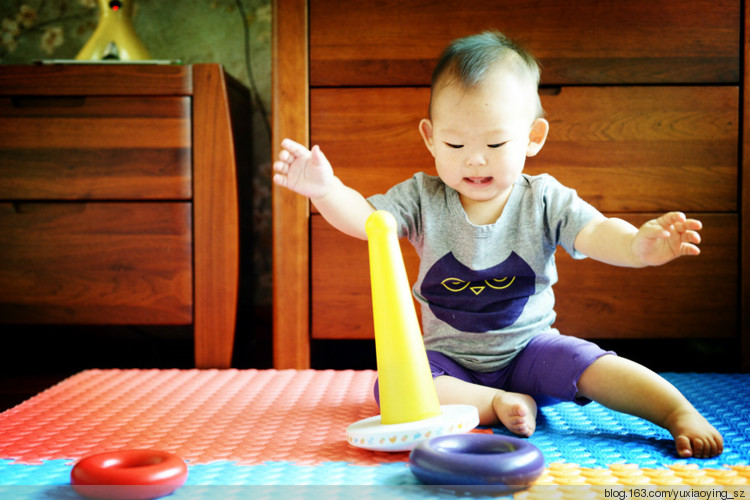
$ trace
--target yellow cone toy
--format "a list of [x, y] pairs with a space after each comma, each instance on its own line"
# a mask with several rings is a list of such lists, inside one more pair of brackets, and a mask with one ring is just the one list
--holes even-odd
[[478, 413], [476, 407], [464, 405], [439, 405], [425, 349], [397, 236], [395, 218], [387, 211], [376, 211], [368, 219], [366, 225], [369, 252], [374, 324], [381, 414], [350, 425], [347, 429], [347, 442], [358, 447], [381, 451], [404, 451], [413, 448], [418, 442], [441, 435], [467, 432], [479, 424]]
[[368, 218], [366, 228], [368, 240], [374, 324], [381, 410], [381, 420], [384, 425], [410, 422], [441, 415], [438, 399], [432, 379], [417, 317], [396, 233], [396, 221], [390, 213], [378, 210]]

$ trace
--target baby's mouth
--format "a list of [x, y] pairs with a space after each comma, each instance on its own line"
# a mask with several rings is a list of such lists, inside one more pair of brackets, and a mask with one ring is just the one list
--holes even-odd
[[466, 181], [472, 184], [479, 185], [487, 184], [491, 182], [492, 181], [492, 177], [466, 177], [465, 180]]

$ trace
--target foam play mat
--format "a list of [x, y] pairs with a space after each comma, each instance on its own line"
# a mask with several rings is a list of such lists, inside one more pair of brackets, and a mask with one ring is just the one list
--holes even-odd
[[[0, 498], [80, 498], [69, 486], [71, 468], [77, 459], [93, 453], [122, 449], [156, 449], [176, 453], [188, 463], [188, 482], [168, 498], [384, 498], [456, 498], [464, 495], [527, 498], [750, 498], [750, 374], [663, 373], [725, 437], [725, 453], [713, 459], [681, 459], [676, 456], [671, 438], [665, 430], [640, 419], [611, 411], [595, 403], [582, 407], [567, 402], [540, 408], [537, 431], [529, 440], [543, 452], [546, 470], [530, 489], [517, 492], [457, 491], [449, 488], [423, 486], [409, 470], [408, 452], [388, 453], [355, 448], [345, 441], [347, 425], [379, 413], [371, 392], [377, 373], [371, 371], [177, 370], [85, 370], [0, 415]], [[479, 428], [472, 432], [508, 434], [502, 428]]]

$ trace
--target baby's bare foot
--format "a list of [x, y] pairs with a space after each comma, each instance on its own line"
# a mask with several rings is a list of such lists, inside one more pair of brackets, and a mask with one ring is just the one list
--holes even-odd
[[692, 407], [675, 409], [665, 420], [665, 428], [674, 436], [676, 449], [679, 456], [685, 458], [693, 457], [698, 458], [708, 458], [716, 456], [723, 452], [723, 439], [720, 433], [699, 413]]
[[537, 407], [534, 399], [527, 395], [503, 391], [499, 391], [493, 399], [493, 408], [497, 416], [501, 422], [507, 429], [516, 434], [527, 437], [532, 435], [535, 430]]

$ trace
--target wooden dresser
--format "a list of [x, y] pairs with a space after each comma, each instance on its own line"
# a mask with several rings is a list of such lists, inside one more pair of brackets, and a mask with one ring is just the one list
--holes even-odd
[[[433, 162], [417, 131], [418, 121], [427, 114], [430, 73], [442, 49], [451, 39], [493, 28], [525, 43], [542, 63], [542, 101], [551, 125], [550, 137], [540, 155], [527, 161], [527, 173], [549, 172], [608, 215], [621, 216], [637, 225], [666, 211], [681, 210], [704, 221], [702, 256], [644, 270], [619, 269], [588, 260], [574, 263], [563, 250], [558, 252], [557, 325], [562, 332], [587, 338], [634, 339], [716, 339], [736, 345], [737, 357], [727, 360], [727, 368], [750, 370], [750, 332], [746, 316], [750, 286], [750, 266], [742, 257], [748, 249], [750, 174], [747, 166], [748, 122], [742, 103], [748, 99], [747, 66], [741, 62], [748, 41], [741, 38], [747, 19], [742, 2], [726, 0], [643, 0], [525, 1], [469, 0], [457, 3], [368, 0], [353, 3], [334, 0], [275, 0], [274, 152], [283, 136], [321, 146], [342, 180], [367, 196], [381, 191], [421, 170], [435, 174]], [[360, 339], [373, 337], [366, 243], [339, 234], [301, 197], [276, 187], [274, 194], [274, 347], [276, 368], [308, 367], [311, 339]], [[408, 243], [402, 245], [411, 281], [417, 277], [417, 257]]]
[[194, 325], [196, 367], [230, 367], [232, 356], [237, 298], [239, 256], [236, 145], [232, 133], [250, 118], [247, 90], [230, 79], [218, 64], [180, 65], [106, 65], [79, 65], [0, 66], [0, 322], [22, 324]]

